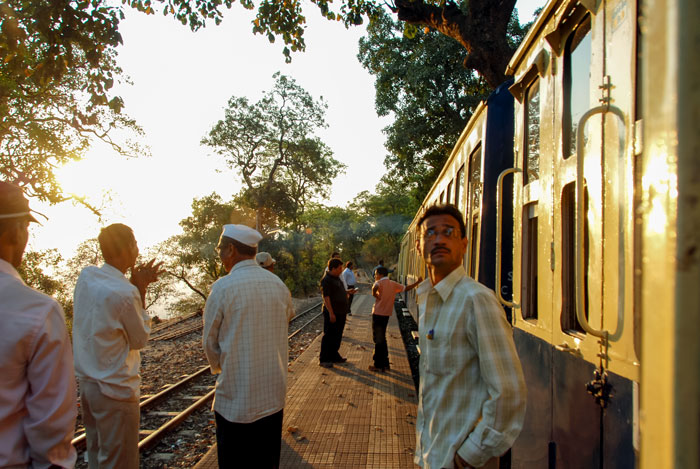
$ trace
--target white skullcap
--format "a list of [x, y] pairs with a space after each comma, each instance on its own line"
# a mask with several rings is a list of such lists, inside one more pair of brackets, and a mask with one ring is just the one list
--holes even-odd
[[248, 246], [253, 247], [257, 247], [258, 243], [262, 239], [262, 235], [257, 231], [245, 225], [233, 224], [227, 224], [223, 226], [222, 236], [228, 237]]
[[268, 267], [276, 262], [276, 260], [267, 252], [260, 252], [256, 254], [256, 261], [260, 266], [264, 267]]

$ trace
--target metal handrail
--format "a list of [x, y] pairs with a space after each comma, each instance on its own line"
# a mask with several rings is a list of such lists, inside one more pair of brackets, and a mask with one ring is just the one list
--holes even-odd
[[[606, 329], [597, 330], [590, 326], [585, 315], [583, 292], [585, 288], [584, 281], [585, 274], [584, 269], [583, 248], [584, 244], [584, 198], [583, 187], [584, 179], [583, 172], [584, 154], [583, 135], [587, 121], [593, 116], [598, 114], [613, 113], [622, 120], [625, 138], [620, 155], [623, 162], [624, 150], [627, 146], [627, 123], [624, 113], [619, 108], [606, 104], [588, 110], [579, 120], [577, 131], [577, 157], [576, 190], [577, 207], [576, 212], [576, 268], [575, 272], [576, 308], [577, 319], [584, 331], [594, 336], [607, 340], [610, 334]], [[624, 302], [618, 306], [618, 329], [622, 323], [622, 316], [624, 312]], [[625, 266], [625, 253], [623, 248], [620, 253], [622, 257], [621, 265]]]
[[512, 308], [520, 308], [521, 305], [506, 300], [502, 297], [501, 290], [501, 248], [502, 226], [502, 198], [503, 180], [506, 175], [513, 173], [522, 172], [522, 170], [518, 168], [510, 168], [501, 172], [497, 181], [497, 223], [496, 246], [496, 279], [495, 277], [496, 294], [499, 301], [505, 306]]

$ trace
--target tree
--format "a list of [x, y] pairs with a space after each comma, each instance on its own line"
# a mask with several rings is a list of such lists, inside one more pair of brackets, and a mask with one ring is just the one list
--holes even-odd
[[245, 97], [233, 97], [229, 100], [224, 119], [215, 124], [207, 136], [202, 139], [202, 143], [213, 148], [215, 152], [225, 158], [226, 164], [243, 178], [244, 187], [236, 201], [256, 211], [256, 226], [261, 233], [287, 222], [296, 222], [304, 210], [305, 204], [315, 196], [324, 194], [333, 179], [345, 166], [332, 157], [332, 152], [312, 133], [317, 129], [325, 127], [325, 111], [327, 106], [322, 100], [316, 101], [292, 79], [278, 73], [273, 75], [276, 84], [258, 102], [251, 104]]
[[412, 191], [414, 198], [421, 201], [434, 182], [473, 111], [489, 92], [487, 84], [473, 72], [463, 68], [462, 61], [465, 52], [458, 43], [441, 34], [418, 32], [413, 38], [402, 34], [403, 26], [386, 13], [381, 13], [371, 20], [365, 37], [361, 39], [358, 57], [363, 66], [375, 77], [376, 98], [375, 103], [378, 116], [394, 114], [395, 121], [384, 129], [387, 138], [386, 147], [389, 152], [385, 159], [385, 165], [395, 179], [400, 180], [405, 189]]
[[109, 91], [121, 77], [122, 71], [116, 64], [116, 48], [122, 41], [117, 29], [120, 11], [96, 1], [42, 0], [7, 0], [0, 4], [0, 134], [0, 175], [24, 188], [27, 193], [53, 203], [66, 200], [55, 178], [54, 169], [69, 161], [81, 159], [92, 140], [104, 141], [123, 154], [135, 154], [142, 150], [138, 145], [128, 141], [119, 143], [112, 137], [114, 129], [125, 129], [137, 134], [143, 133], [136, 123], [122, 113], [123, 103], [120, 97], [109, 95]]
[[[477, 70], [491, 88], [495, 88], [506, 79], [505, 71], [508, 61], [516, 48], [506, 33], [517, 0], [463, 0], [459, 2], [440, 0], [393, 0], [390, 4], [377, 0], [342, 0], [336, 10], [331, 9], [332, 0], [312, 0], [323, 16], [330, 20], [343, 22], [346, 27], [362, 24], [365, 17], [374, 18], [381, 14], [386, 6], [405, 26], [406, 34], [410, 36], [416, 33], [419, 27], [435, 30], [459, 43], [467, 53], [463, 64], [468, 70]], [[305, 50], [304, 31], [305, 18], [299, 1], [274, 2], [263, 0], [257, 5], [257, 16], [253, 23], [253, 33], [266, 35], [271, 43], [280, 36], [285, 44], [283, 51], [289, 61], [291, 52]], [[216, 0], [207, 2], [203, 0], [160, 0], [165, 4], [164, 13], [173, 12], [184, 22], [190, 21], [191, 26], [201, 25], [204, 18], [197, 19], [197, 12], [219, 21], [221, 13], [220, 7], [224, 5], [230, 9], [233, 0]], [[248, 9], [255, 9], [255, 3], [251, 0], [242, 0], [242, 5]], [[142, 3], [150, 8], [151, 2], [147, 0], [128, 4]]]

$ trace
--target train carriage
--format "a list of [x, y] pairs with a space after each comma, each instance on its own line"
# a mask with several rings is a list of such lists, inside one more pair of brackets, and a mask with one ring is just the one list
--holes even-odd
[[[465, 214], [471, 244], [464, 263], [467, 273], [498, 292], [503, 303], [512, 310], [511, 320], [528, 387], [528, 407], [525, 426], [512, 451], [512, 468], [700, 467], [700, 347], [696, 332], [700, 316], [700, 202], [700, 60], [700, 2], [689, 0], [552, 0], [547, 4], [509, 63], [508, 73], [515, 78], [508, 88], [514, 98], [512, 150], [488, 152], [488, 135], [499, 133], [487, 119], [495, 103], [490, 100], [476, 111], [422, 207], [441, 202], [455, 202]], [[426, 272], [415, 250], [415, 219], [402, 243], [399, 273], [406, 282]], [[481, 141], [483, 174], [473, 178], [469, 168], [477, 143]], [[486, 176], [488, 166], [501, 168], [500, 177]], [[467, 172], [463, 179], [457, 175], [463, 164]], [[409, 308], [415, 313], [415, 304], [407, 294]], [[451, 192], [465, 197], [450, 199]], [[503, 164], [510, 157], [511, 169]], [[498, 237], [500, 219], [503, 235]]]

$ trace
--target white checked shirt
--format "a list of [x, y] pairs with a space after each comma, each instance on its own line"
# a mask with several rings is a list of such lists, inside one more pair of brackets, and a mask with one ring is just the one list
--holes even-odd
[[21, 467], [48, 468], [51, 464], [63, 467], [74, 467], [77, 453], [70, 442], [73, 435], [77, 413], [75, 380], [70, 342], [62, 309], [54, 299], [25, 285], [12, 265], [0, 258], [0, 321], [2, 332], [0, 336], [0, 370], [2, 374], [0, 389], [0, 467]]
[[140, 350], [146, 345], [150, 331], [150, 318], [142, 305], [142, 300], [138, 289], [117, 268], [105, 263], [102, 267], [91, 266], [84, 268], [78, 279], [74, 293], [74, 313], [73, 336], [75, 370], [77, 377], [97, 382], [102, 393], [113, 399], [127, 401], [138, 400], [140, 393]]
[[238, 262], [227, 275], [216, 281], [206, 302], [204, 318], [203, 347], [214, 374], [219, 373], [213, 409], [229, 422], [250, 423], [283, 409], [285, 401], [288, 361], [288, 323], [294, 315], [290, 292], [285, 285], [277, 276], [261, 267], [252, 259]]
[[526, 389], [521, 367], [512, 338], [512, 330], [506, 319], [504, 312], [491, 290], [468, 277], [461, 265], [433, 287], [429, 279], [420, 284], [417, 290], [419, 309], [419, 345], [421, 349], [419, 397], [415, 462], [428, 469], [452, 468], [455, 452], [473, 466], [480, 467], [493, 457], [500, 456], [511, 446], [523, 427], [526, 403]]

